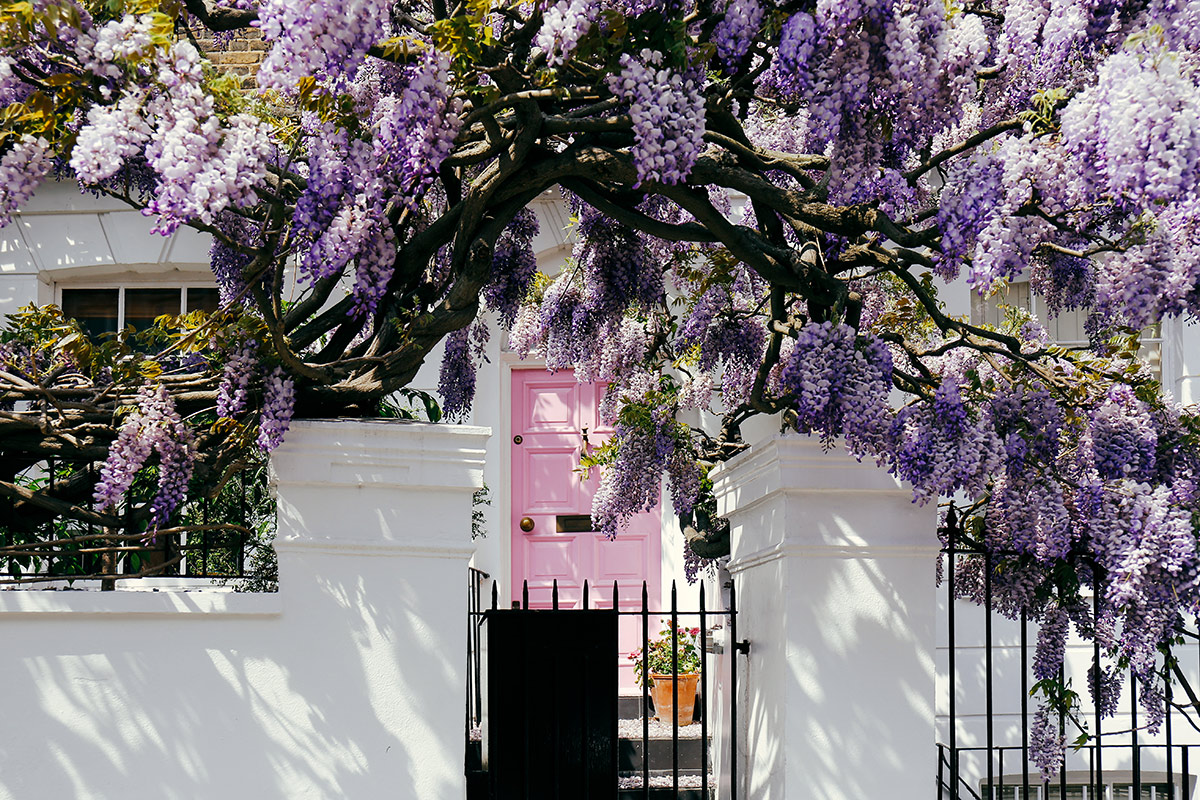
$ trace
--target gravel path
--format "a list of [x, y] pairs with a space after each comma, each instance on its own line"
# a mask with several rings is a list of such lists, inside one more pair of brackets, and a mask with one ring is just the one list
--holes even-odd
[[[679, 779], [679, 789], [691, 789], [702, 788], [702, 775], [681, 775]], [[618, 789], [635, 789], [643, 787], [642, 778], [639, 774], [634, 776], [622, 777], [618, 778]], [[649, 785], [653, 788], [673, 788], [674, 784], [672, 776], [659, 776], [651, 775]], [[709, 779], [709, 787], [716, 786], [715, 777], [710, 772]]]
[[[642, 720], [638, 719], [619, 720], [618, 729], [620, 738], [635, 739], [641, 739], [643, 732]], [[650, 739], [672, 739], [672, 725], [657, 720], [651, 719], [649, 726]], [[701, 739], [701, 725], [697, 721], [689, 725], [679, 727], [679, 739]]]

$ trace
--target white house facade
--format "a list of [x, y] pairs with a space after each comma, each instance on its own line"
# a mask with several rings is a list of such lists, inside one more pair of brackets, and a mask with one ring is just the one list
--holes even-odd
[[[369, 494], [375, 516], [361, 535], [327, 533], [340, 524], [310, 501], [281, 531], [282, 599], [187, 594], [156, 599], [131, 601], [0, 596], [0, 625], [18, 625], [4, 640], [19, 648], [56, 650], [48, 625], [79, 626], [85, 649], [42, 658], [63, 696], [25, 696], [19, 705], [23, 715], [59, 714], [53, 725], [71, 727], [70, 715], [111, 717], [82, 737], [48, 742], [65, 774], [60, 793], [43, 794], [37, 779], [4, 775], [32, 753], [0, 745], [0, 797], [213, 797], [236, 785], [212, 774], [214, 760], [240, 764], [235, 726], [222, 730], [231, 744], [212, 747], [171, 732], [203, 717], [203, 702], [176, 688], [169, 694], [187, 713], [145, 717], [123, 715], [119, 705], [154, 683], [120, 674], [138, 660], [105, 656], [104, 636], [81, 631], [98, 619], [153, 620], [153, 636], [170, 638], [192, 619], [204, 619], [203, 643], [185, 652], [210, 664], [195, 686], [255, 719], [278, 762], [247, 797], [379, 797], [367, 773], [385, 763], [389, 782], [412, 780], [416, 798], [460, 797], [461, 777], [447, 774], [458, 732], [422, 720], [431, 714], [395, 681], [430, 681], [429, 696], [459, 687], [463, 677], [461, 638], [447, 645], [422, 619], [460, 626], [465, 608], [422, 606], [420, 592], [448, 596], [438, 581], [465, 585], [467, 563], [495, 579], [501, 608], [520, 600], [527, 581], [531, 605], [548, 607], [553, 583], [563, 605], [579, 604], [582, 580], [590, 581], [591, 605], [638, 605], [644, 580], [655, 608], [666, 607], [674, 584], [681, 607], [695, 608], [699, 588], [684, 580], [682, 536], [668, 497], [618, 542], [601, 541], [587, 529], [589, 482], [573, 470], [581, 451], [607, 433], [596, 411], [598, 390], [516, 357], [495, 334], [481, 371], [465, 443], [432, 432], [388, 442], [396, 428], [374, 427], [361, 440], [327, 427], [298, 424], [296, 449], [334, 466], [282, 473], [282, 484], [304, 498], [333, 484]], [[743, 634], [752, 643], [741, 670], [740, 750], [714, 766], [718, 781], [729, 781], [729, 758], [742, 762], [742, 796], [756, 798], [929, 797], [935, 787], [935, 743], [951, 741], [949, 696], [954, 695], [957, 745], [996, 745], [1022, 747], [1020, 629], [996, 618], [989, 648], [983, 610], [960, 602], [952, 639], [944, 591], [935, 590], [935, 513], [911, 504], [906, 490], [874, 467], [823, 452], [803, 437], [780, 437], [776, 420], [759, 419], [742, 430], [754, 448], [717, 472], [717, 499], [734, 524], [734, 552], [727, 566], [743, 599]], [[0, 233], [0, 314], [31, 303], [57, 303], [96, 326], [132, 324], [214, 303], [206, 238], [184, 227], [168, 238], [151, 234], [152, 221], [114, 200], [81, 195], [74, 185], [50, 183]], [[305, 710], [330, 662], [282, 673], [259, 645], [262, 637], [303, 637], [302, 617], [311, 612], [315, 631], [350, 630], [337, 644], [356, 654], [354, 689], [372, 700], [354, 713], [369, 716], [379, 702], [403, 707], [399, 722], [376, 719], [382, 739], [413, 744], [404, 763], [382, 762], [351, 736], [333, 737], [312, 714], [338, 716], [334, 703]], [[481, 483], [490, 489], [481, 538], [470, 541], [468, 516], [452, 516], [460, 531], [406, 531], [396, 509], [429, 490], [400, 461], [401, 456], [442, 464], [437, 448], [469, 453], [469, 469], [437, 478], [438, 491], [459, 501]], [[1200, 329], [1170, 319], [1148, 339], [1147, 356], [1180, 403], [1200, 402]], [[546, 194], [535, 202], [541, 232], [534, 242], [540, 270], [554, 275], [571, 252], [568, 218], [560, 199]], [[137, 794], [131, 752], [150, 758], [157, 752], [194, 768], [180, 791], [158, 782]], [[940, 289], [948, 311], [985, 322], [995, 310], [960, 282]], [[392, 638], [408, 636], [435, 661], [443, 682], [414, 675]], [[1092, 650], [1079, 642], [1070, 646], [1068, 664], [1087, 713], [1086, 674]], [[296, 575], [333, 592], [286, 605]], [[1200, 734], [1179, 722], [1171, 768], [1179, 773], [1185, 745], [1200, 744]], [[1193, 643], [1179, 659], [1192, 684], [1200, 687], [1200, 654]], [[434, 352], [413, 386], [435, 389], [441, 351]], [[1078, 340], [1078, 319], [1052, 322], [1052, 335], [1066, 344]], [[1019, 280], [1007, 300], [1038, 310], [1038, 301]], [[1078, 763], [1071, 762], [1071, 797], [1090, 797]], [[110, 704], [99, 703], [83, 689], [89, 680], [105, 680]], [[402, 610], [375, 615], [362, 609], [383, 595]], [[1167, 770], [1166, 751], [1145, 749], [1147, 769]], [[322, 553], [340, 566], [334, 580], [312, 566]], [[402, 583], [379, 596], [365, 590], [383, 585], [392, 566]], [[1132, 751], [1112, 754], [1108, 769], [1128, 769]], [[714, 736], [727, 736], [732, 721], [713, 712]], [[995, 775], [1020, 774], [1021, 767], [1011, 755]], [[1132, 710], [1121, 710], [1112, 729], [1130, 729]], [[422, 510], [411, 521], [424, 526], [440, 512]], [[979, 756], [975, 758], [975, 792], [987, 770]], [[242, 653], [246, 660], [221, 666], [224, 652]], [[391, 497], [364, 489], [374, 483], [397, 490]], [[310, 765], [297, 755], [307, 747], [321, 755]], [[709, 580], [708, 598], [721, 597], [720, 580]], [[738, 658], [729, 641], [718, 663]], [[1190, 798], [1193, 783], [1182, 783], [1175, 795]], [[635, 691], [631, 674], [622, 674], [622, 690]], [[238, 628], [230, 639], [213, 620]], [[1158, 800], [1162, 782], [1144, 794]], [[730, 687], [717, 680], [713, 698]]]

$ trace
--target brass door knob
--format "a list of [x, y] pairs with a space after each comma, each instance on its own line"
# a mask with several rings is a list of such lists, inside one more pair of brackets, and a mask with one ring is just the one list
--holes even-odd
[[526, 532], [530, 532], [535, 528], [535, 523], [533, 519], [529, 517], [523, 517], [520, 521], [519, 525], [522, 531]]

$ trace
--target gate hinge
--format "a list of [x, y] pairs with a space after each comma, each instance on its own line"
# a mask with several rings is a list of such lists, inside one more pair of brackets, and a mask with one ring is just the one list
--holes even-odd
[[737, 642], [733, 645], [736, 652], [738, 652], [744, 655], [748, 655], [752, 646], [748, 639], [743, 639], [741, 642]]

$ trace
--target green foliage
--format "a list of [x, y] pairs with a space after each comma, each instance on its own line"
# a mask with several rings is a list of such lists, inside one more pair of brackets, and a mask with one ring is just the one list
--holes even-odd
[[490, 489], [485, 483], [480, 489], [473, 493], [472, 498], [472, 540], [486, 538], [486, 515], [483, 507], [491, 505]]
[[[715, 285], [729, 286], [741, 268], [741, 261], [725, 248], [715, 247], [701, 252], [701, 258], [697, 259], [696, 254], [690, 250], [680, 253], [676, 262], [671, 265], [677, 275], [684, 281], [697, 287], [690, 295], [694, 300]], [[675, 302], [684, 302], [684, 298], [680, 297]]]
[[191, 506], [193, 516], [199, 511], [207, 514], [209, 519], [240, 519], [247, 532], [232, 539], [224, 549], [209, 547], [206, 561], [200, 561], [210, 575], [223, 571], [236, 574], [236, 560], [239, 549], [244, 555], [244, 576], [219, 579], [217, 583], [230, 585], [240, 592], [273, 592], [278, 590], [278, 561], [272, 545], [277, 529], [276, 499], [268, 486], [268, 463], [266, 457], [256, 454], [248, 467], [232, 475], [228, 483], [216, 496], [207, 509]]
[[531, 282], [525, 298], [522, 303], [525, 305], [531, 305], [540, 306], [544, 297], [545, 292], [553, 283], [555, 279], [540, 271], [535, 273]]
[[431, 23], [426, 29], [435, 47], [450, 56], [452, 67], [465, 86], [472, 82], [464, 80], [474, 72], [475, 68], [483, 59], [485, 50], [495, 44], [494, 32], [489, 22], [493, 5], [492, 0], [467, 0], [459, 6], [462, 12], [454, 16]]
[[383, 398], [378, 405], [378, 417], [386, 419], [403, 419], [436, 423], [442, 420], [442, 411], [436, 399], [426, 391], [404, 387], [390, 397]]
[[1054, 133], [1058, 130], [1059, 124], [1057, 117], [1059, 109], [1065, 106], [1071, 95], [1069, 91], [1062, 87], [1055, 87], [1037, 91], [1033, 96], [1032, 109], [1023, 112], [1017, 116], [1035, 133], [1044, 134]]
[[[871, 326], [871, 330], [880, 332], [889, 331], [920, 341], [936, 336], [938, 329], [927, 309], [908, 289], [905, 283], [897, 275], [883, 274], [872, 279], [871, 288], [883, 293], [885, 310], [876, 317]], [[920, 282], [923, 290], [940, 308], [944, 305], [937, 298], [937, 287], [932, 274], [927, 271], [920, 274]]]
[[250, 339], [265, 340], [267, 330], [259, 318], [235, 312], [208, 313], [196, 310], [182, 315], [162, 315], [149, 327], [140, 331], [130, 324], [120, 331], [91, 336], [77, 321], [64, 315], [60, 307], [50, 304], [43, 306], [27, 306], [6, 317], [8, 324], [0, 333], [0, 343], [19, 346], [30, 354], [18, 367], [30, 379], [37, 379], [68, 364], [93, 379], [122, 386], [135, 387], [146, 380], [154, 380], [176, 369], [173, 358], [182, 355], [202, 355], [219, 364], [220, 352], [236, 343]]
[[1090, 739], [1084, 720], [1080, 717], [1080, 697], [1071, 687], [1071, 680], [1062, 681], [1057, 678], [1040, 680], [1030, 689], [1029, 696], [1034, 697], [1040, 694], [1044, 697], [1043, 705], [1052, 714], [1057, 714], [1065, 719], [1070, 719], [1080, 731], [1080, 735], [1071, 744], [1077, 749], [1086, 745]]
[[[256, 454], [209, 496], [194, 498], [183, 506], [155, 536], [149, 538], [144, 521], [127, 507], [116, 515], [125, 522], [122, 528], [108, 528], [60, 515], [46, 514], [41, 517], [0, 515], [8, 524], [0, 526], [0, 562], [9, 581], [36, 582], [60, 580], [72, 585], [81, 577], [127, 577], [148, 569], [154, 575], [207, 577], [244, 591], [276, 591], [277, 567], [271, 543], [275, 535], [276, 503], [267, 486], [267, 459]], [[53, 460], [35, 463], [13, 478], [15, 485], [39, 493], [53, 487], [55, 496], [70, 498], [80, 491], [89, 493], [98, 467], [92, 462]], [[129, 495], [148, 498], [154, 494], [158, 477], [156, 465], [139, 472]], [[181, 554], [182, 562], [170, 563]]]
[[[664, 421], [655, 417], [655, 410], [675, 407], [678, 403], [678, 387], [669, 375], [661, 375], [659, 388], [648, 392], [640, 398], [629, 398], [618, 413], [617, 424], [629, 428], [653, 434]], [[588, 479], [592, 468], [613, 464], [617, 459], [621, 442], [616, 436], [599, 445], [590, 446], [581, 451], [578, 471], [584, 480]], [[695, 448], [691, 438], [691, 428], [685, 423], [677, 421], [672, 414], [667, 432], [674, 440], [676, 447], [694, 452]]]
[[652, 676], [647, 684], [644, 670], [652, 674], [668, 675], [673, 674], [673, 653], [679, 675], [699, 672], [701, 664], [701, 653], [698, 639], [702, 632], [697, 628], [685, 628], [681, 627], [676, 630], [675, 647], [672, 649], [672, 631], [669, 619], [662, 619], [663, 628], [657, 638], [650, 640], [647, 654], [644, 659], [641, 648], [629, 654], [628, 659], [633, 663], [636, 679], [639, 684], [654, 685]]

